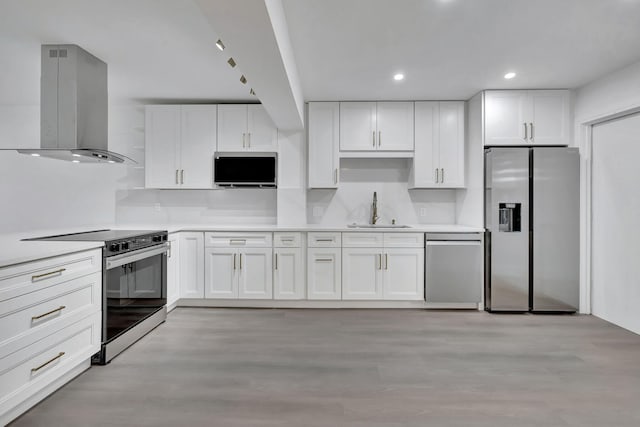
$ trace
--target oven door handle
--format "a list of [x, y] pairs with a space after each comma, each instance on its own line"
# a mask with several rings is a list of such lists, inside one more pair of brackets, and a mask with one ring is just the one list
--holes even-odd
[[167, 252], [170, 247], [168, 243], [163, 243], [163, 244], [126, 253], [121, 255], [117, 255], [106, 258], [106, 268], [107, 270], [137, 261]]

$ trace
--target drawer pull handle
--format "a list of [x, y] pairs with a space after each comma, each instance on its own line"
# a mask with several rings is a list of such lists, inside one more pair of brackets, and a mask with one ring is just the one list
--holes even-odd
[[230, 244], [246, 244], [246, 239], [230, 239]]
[[43, 368], [52, 363], [58, 359], [65, 355], [65, 352], [60, 352], [60, 353], [51, 359], [46, 362], [42, 364], [37, 367], [31, 369], [31, 372], [36, 372]]
[[328, 259], [318, 258], [314, 260], [317, 262], [331, 262], [334, 260], [330, 259]]
[[42, 318], [61, 311], [67, 307], [65, 306], [61, 306], [57, 308], [50, 311], [37, 316], [33, 316], [32, 319], [32, 321], [38, 320]]
[[32, 281], [45, 277], [56, 274], [59, 274], [67, 270], [65, 269], [67, 268], [61, 268], [61, 269], [37, 275], [33, 275], [32, 277]]
[[295, 240], [292, 238], [281, 238], [281, 241], [284, 242], [292, 242]]
[[320, 239], [320, 238], [315, 240], [318, 242], [333, 242], [334, 240], [330, 238]]

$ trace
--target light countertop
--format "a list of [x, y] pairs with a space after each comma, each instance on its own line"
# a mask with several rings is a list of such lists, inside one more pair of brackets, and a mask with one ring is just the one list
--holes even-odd
[[66, 254], [76, 252], [103, 247], [103, 242], [81, 242], [23, 241], [11, 235], [4, 235], [0, 237], [0, 268], [6, 267], [12, 265]]

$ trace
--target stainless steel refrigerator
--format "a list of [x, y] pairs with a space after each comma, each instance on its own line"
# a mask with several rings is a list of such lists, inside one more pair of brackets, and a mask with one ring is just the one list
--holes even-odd
[[501, 148], [485, 148], [485, 224], [486, 230], [485, 309], [492, 312], [576, 312], [579, 304], [579, 154], [576, 148], [557, 147], [513, 148], [509, 147]]

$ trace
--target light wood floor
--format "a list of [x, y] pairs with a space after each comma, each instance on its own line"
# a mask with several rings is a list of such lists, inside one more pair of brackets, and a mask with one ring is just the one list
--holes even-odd
[[591, 316], [493, 315], [481, 312], [402, 310], [264, 310], [179, 308], [169, 315], [169, 320], [105, 367], [93, 367], [16, 421], [14, 426], [368, 426], [458, 426], [462, 427], [579, 426], [615, 427], [640, 426], [640, 337]]

